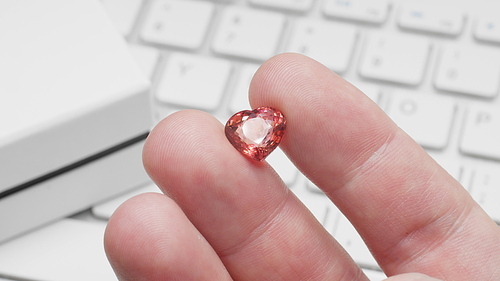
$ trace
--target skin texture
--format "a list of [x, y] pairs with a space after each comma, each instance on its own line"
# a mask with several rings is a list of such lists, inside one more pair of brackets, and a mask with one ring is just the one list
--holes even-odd
[[[458, 183], [427, 155], [425, 151], [403, 132], [368, 98], [356, 88], [320, 64], [301, 55], [283, 54], [270, 59], [256, 73], [250, 88], [251, 107], [268, 106], [280, 109], [287, 118], [287, 129], [281, 147], [298, 168], [329, 196], [356, 228], [391, 281], [430, 280], [473, 280], [500, 280], [500, 229], [484, 212]], [[234, 149], [224, 136], [223, 125], [208, 114], [198, 111], [188, 110], [172, 114], [158, 124], [148, 137], [143, 154], [144, 165], [150, 176], [166, 195], [144, 194], [125, 202], [110, 219], [105, 236], [105, 249], [117, 276], [122, 280], [367, 280], [356, 264], [288, 189], [268, 164], [247, 159]], [[422, 273], [400, 275], [409, 272]]]

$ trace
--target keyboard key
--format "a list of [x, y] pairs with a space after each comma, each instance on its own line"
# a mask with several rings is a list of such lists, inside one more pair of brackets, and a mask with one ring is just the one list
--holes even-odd
[[438, 89], [477, 96], [490, 98], [495, 97], [498, 93], [500, 82], [500, 54], [498, 50], [494, 50], [483, 48], [459, 48], [447, 47], [442, 50], [440, 56], [440, 61], [435, 80], [435, 85]]
[[378, 24], [383, 22], [387, 19], [390, 2], [386, 0], [325, 0], [324, 11], [325, 15], [337, 18], [359, 21]]
[[160, 84], [155, 95], [159, 101], [166, 103], [207, 110], [212, 110], [216, 109], [220, 102], [227, 83], [232, 67], [230, 62], [222, 59], [201, 56], [182, 53], [173, 53], [169, 58], [165, 69], [160, 80]]
[[220, 54], [263, 61], [276, 54], [278, 45], [285, 23], [285, 17], [278, 13], [264, 11], [260, 11], [235, 7], [227, 7], [222, 13], [217, 31], [212, 46], [214, 52]]
[[357, 35], [357, 31], [355, 27], [351, 25], [315, 20], [306, 20], [302, 19], [296, 21], [290, 43], [288, 45], [288, 50], [292, 52], [302, 53], [320, 62], [329, 68], [339, 73], [343, 73], [347, 70], [355, 44]]
[[252, 79], [255, 73], [260, 66], [256, 64], [245, 64], [241, 69], [237, 80], [235, 88], [232, 94], [229, 106], [230, 112], [235, 113], [239, 111], [244, 110], [250, 109], [249, 98], [248, 96], [249, 92], [249, 87]]
[[336, 226], [332, 234], [339, 243], [350, 255], [356, 263], [363, 267], [374, 268], [379, 268], [379, 266], [371, 254], [368, 248], [364, 242], [361, 237], [352, 225], [345, 216], [339, 214], [339, 218]]
[[488, 17], [481, 17], [476, 20], [473, 32], [476, 39], [496, 43], [500, 43], [500, 18], [492, 16]]
[[470, 109], [467, 113], [465, 121], [465, 125], [460, 146], [462, 152], [471, 155], [493, 159], [500, 161], [500, 112], [498, 108], [485, 106], [481, 107], [477, 106]]
[[407, 36], [402, 37], [376, 34], [372, 34], [365, 48], [364, 53], [359, 70], [361, 76], [368, 78], [382, 80], [410, 85], [418, 85], [422, 80], [426, 66], [430, 48], [430, 43], [425, 39]]
[[397, 92], [392, 95], [390, 104], [387, 110], [388, 115], [407, 133], [418, 143], [426, 148], [439, 149], [445, 148], [448, 142], [449, 136], [455, 113], [455, 105], [453, 100], [443, 97], [419, 94], [415, 93]]
[[304, 12], [310, 9], [312, 5], [313, 1], [314, 0], [250, 0], [250, 3], [260, 6], [273, 8], [277, 8], [286, 10], [299, 11]]
[[456, 35], [460, 34], [463, 28], [464, 18], [464, 13], [459, 9], [455, 8], [452, 6], [442, 6], [434, 3], [430, 4], [425, 4], [416, 1], [405, 4], [399, 16], [399, 25], [404, 28], [421, 31], [426, 31], [434, 33], [449, 35]]
[[117, 28], [124, 36], [128, 36], [132, 30], [134, 24], [139, 11], [144, 0], [101, 0], [104, 7], [109, 16], [114, 23]]
[[469, 169], [470, 175], [468, 189], [471, 195], [486, 212], [490, 217], [498, 223], [500, 223], [500, 173], [499, 175], [500, 165], [490, 165], [488, 166], [477, 166]]
[[200, 47], [204, 39], [214, 11], [214, 4], [207, 2], [184, 0], [157, 0], [152, 3], [145, 21], [142, 32], [142, 39], [152, 43], [160, 44], [189, 49], [196, 49]]
[[145, 75], [149, 78], [151, 78], [153, 74], [159, 58], [159, 53], [156, 49], [140, 45], [129, 45], [131, 53], [134, 58]]

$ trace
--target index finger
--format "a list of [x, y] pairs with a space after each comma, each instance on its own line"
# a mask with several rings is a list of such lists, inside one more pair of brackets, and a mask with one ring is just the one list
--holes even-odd
[[287, 132], [282, 144], [282, 148], [302, 172], [328, 195], [353, 224], [363, 238], [381, 266], [388, 275], [416, 271], [447, 280], [495, 280], [500, 278], [500, 229], [480, 208], [463, 188], [434, 161], [429, 157], [425, 151], [392, 122], [377, 106], [357, 89], [318, 63], [299, 55], [286, 54], [275, 57], [262, 66], [255, 76], [250, 89], [250, 100], [253, 107], [266, 105], [280, 109], [287, 118]]

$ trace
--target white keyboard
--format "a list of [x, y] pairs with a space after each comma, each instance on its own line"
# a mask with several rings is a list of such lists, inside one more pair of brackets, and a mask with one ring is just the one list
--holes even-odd
[[[318, 60], [353, 83], [379, 104], [391, 118], [429, 152], [452, 175], [461, 182], [494, 219], [500, 223], [500, 210], [494, 202], [500, 202], [500, 176], [493, 171], [500, 171], [500, 19], [487, 11], [499, 11], [500, 1], [422, 1], [360, 0], [242, 0], [211, 1], [191, 0], [153, 0], [144, 2], [140, 0], [103, 0], [104, 4], [122, 32], [154, 85], [155, 117], [158, 121], [174, 111], [186, 108], [195, 108], [211, 112], [223, 122], [234, 112], [249, 108], [247, 97], [249, 82], [259, 65], [271, 56], [283, 52], [300, 52]], [[307, 189], [302, 178], [281, 153], [277, 152], [269, 159], [293, 190]]]
[[[421, 145], [453, 176], [463, 185], [494, 220], [500, 224], [500, 71], [500, 1], [473, 1], [315, 0], [103, 0], [104, 6], [120, 31], [128, 41], [138, 63], [153, 83], [154, 119], [158, 121], [173, 112], [187, 108], [194, 108], [208, 111], [224, 122], [234, 112], [249, 108], [247, 97], [249, 82], [259, 65], [273, 55], [284, 52], [299, 52], [316, 59], [354, 84], [377, 103], [392, 119]], [[351, 225], [322, 193], [300, 174], [281, 151], [277, 149], [268, 159], [287, 184], [303, 201], [322, 224], [347, 250], [373, 280], [382, 280], [384, 275]], [[89, 225], [107, 220], [117, 206], [133, 194], [129, 194], [94, 207], [91, 212], [72, 218], [70, 224]], [[159, 190], [151, 184], [133, 193]], [[0, 263], [0, 276], [8, 265]], [[95, 253], [101, 255], [98, 244]], [[9, 271], [8, 276], [18, 276]]]

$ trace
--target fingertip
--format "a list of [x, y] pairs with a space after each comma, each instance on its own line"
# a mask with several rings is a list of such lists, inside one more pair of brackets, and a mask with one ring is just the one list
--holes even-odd
[[261, 106], [270, 106], [279, 109], [287, 119], [287, 130], [282, 142], [282, 148], [303, 173], [318, 173], [318, 161], [325, 168], [335, 167], [322, 162], [312, 153], [307, 153], [313, 142], [316, 151], [329, 152], [336, 157], [329, 160], [339, 159], [339, 165], [334, 165], [342, 170], [335, 174], [347, 174], [347, 171], [365, 161], [366, 157], [384, 145], [397, 130], [397, 127], [375, 103], [354, 86], [317, 61], [303, 55], [292, 53], [284, 53], [276, 56], [264, 63], [255, 75], [252, 81], [249, 94], [252, 107]]
[[295, 53], [284, 53], [275, 56], [266, 61], [258, 70], [255, 74], [250, 87], [249, 96], [250, 102], [253, 108], [260, 106], [272, 106], [287, 111], [290, 104], [296, 104], [322, 108], [325, 104], [328, 105], [327, 99], [320, 98], [322, 93], [326, 92], [331, 96], [341, 96], [348, 98], [370, 102], [372, 101], [354, 86], [344, 79], [320, 63], [304, 55]]
[[229, 280], [228, 274], [218, 257], [208, 243], [189, 221], [174, 201], [163, 194], [153, 193], [146, 193], [134, 197], [128, 200], [118, 208], [109, 220], [105, 233], [104, 240], [105, 250], [109, 260], [119, 280]]
[[[186, 159], [196, 158], [207, 163], [216, 163], [215, 159], [202, 159], [213, 157], [214, 153], [199, 153], [199, 151], [216, 151], [220, 148], [230, 145], [225, 138], [222, 124], [216, 118], [205, 112], [196, 110], [183, 110], [174, 113], [168, 116], [157, 124], [151, 132], [146, 140], [143, 150], [143, 164], [147, 173], [165, 193], [169, 190], [163, 187], [170, 182], [169, 179], [164, 177], [165, 171], [175, 169], [183, 169], [190, 166], [189, 163], [184, 163]], [[192, 150], [196, 146], [199, 150]], [[205, 166], [206, 170], [211, 167]]]
[[[147, 244], [152, 245], [159, 241], [154, 238], [160, 236], [156, 227], [157, 223], [157, 216], [154, 214], [159, 210], [170, 212], [174, 207], [169, 200], [165, 200], [164, 195], [158, 194], [148, 193], [136, 196], [128, 200], [120, 206], [113, 214], [109, 220], [106, 229], [104, 237], [104, 245], [106, 254], [117, 276], [121, 280], [139, 280], [143, 274], [146, 274], [147, 268], [144, 268], [144, 264], [154, 264], [155, 260], [150, 258], [155, 255], [146, 251], [157, 247], [156, 246], [145, 248], [141, 246]], [[162, 204], [161, 209], [155, 209], [161, 200]], [[136, 271], [136, 274], [131, 273]]]

